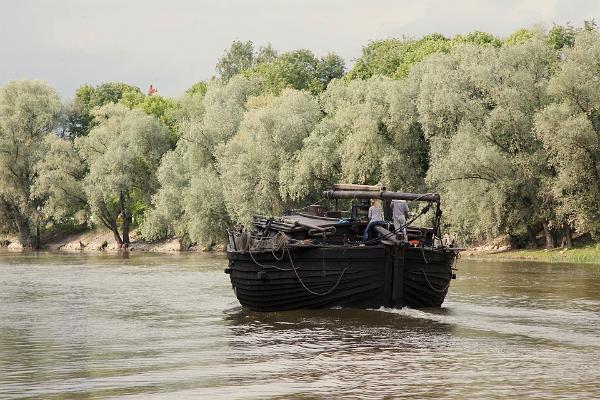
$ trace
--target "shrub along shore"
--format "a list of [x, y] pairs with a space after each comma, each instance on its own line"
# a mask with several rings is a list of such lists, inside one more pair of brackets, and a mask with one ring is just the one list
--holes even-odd
[[[322, 201], [321, 192], [337, 182], [372, 184], [383, 183], [391, 190], [441, 193], [444, 230], [456, 235], [461, 243], [481, 242], [506, 234], [513, 248], [533, 246], [542, 235], [545, 247], [571, 246], [575, 234], [589, 233], [595, 241], [600, 237], [600, 35], [592, 20], [579, 27], [556, 25], [549, 29], [522, 29], [503, 39], [479, 31], [449, 38], [435, 33], [419, 39], [388, 39], [369, 42], [350, 70], [334, 52], [320, 57], [304, 49], [279, 54], [269, 45], [257, 48], [250, 42], [234, 42], [217, 63], [217, 76], [195, 84], [179, 98], [167, 98], [125, 83], [80, 86], [72, 101], [61, 102], [54, 88], [41, 81], [11, 81], [0, 87], [0, 234], [14, 235], [24, 248], [47, 248], [57, 234], [103, 229], [114, 249], [127, 250], [139, 243], [177, 241], [184, 249], [223, 246], [226, 228], [248, 223], [253, 214], [279, 215], [283, 210]], [[430, 215], [419, 221], [427, 225]]]

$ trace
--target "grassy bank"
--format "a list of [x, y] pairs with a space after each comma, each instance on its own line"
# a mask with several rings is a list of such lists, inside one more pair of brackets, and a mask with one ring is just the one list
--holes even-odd
[[462, 253], [462, 257], [472, 259], [517, 260], [523, 260], [572, 263], [585, 264], [600, 264], [600, 244], [595, 244], [566, 249], [554, 249], [550, 250], [542, 249], [534, 249], [512, 250], [492, 252], [477, 251], [473, 252], [466, 251]]

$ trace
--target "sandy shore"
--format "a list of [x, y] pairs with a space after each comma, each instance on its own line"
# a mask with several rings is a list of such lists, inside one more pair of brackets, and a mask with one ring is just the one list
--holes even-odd
[[[80, 233], [68, 234], [58, 234], [44, 240], [42, 250], [61, 251], [98, 251], [117, 252], [118, 248], [112, 233], [108, 231], [100, 230], [93, 230]], [[144, 241], [140, 239], [136, 231], [133, 231], [131, 235], [131, 243], [128, 251], [163, 252], [177, 252], [182, 251], [179, 239], [169, 239], [151, 242]], [[0, 237], [0, 241], [6, 249], [21, 251], [23, 248], [15, 237]], [[198, 246], [194, 246], [185, 251], [206, 251], [207, 249]], [[218, 245], [214, 250], [223, 250]]]

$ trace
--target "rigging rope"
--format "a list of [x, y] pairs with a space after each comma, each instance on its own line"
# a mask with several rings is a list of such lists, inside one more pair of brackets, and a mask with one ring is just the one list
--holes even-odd
[[299, 275], [291, 257], [291, 253], [289, 252], [289, 248], [286, 248], [291, 265], [296, 276], [301, 284], [304, 288], [306, 290], [310, 293], [316, 296], [324, 296], [334, 291], [338, 286], [341, 281], [341, 280], [348, 268], [347, 266], [344, 270], [343, 270], [334, 286], [325, 292], [319, 293], [312, 290], [306, 286], [302, 279]]
[[422, 267], [421, 270], [427, 282], [431, 289], [435, 291], [440, 293], [444, 293], [448, 289], [450, 285], [450, 280], [448, 283], [445, 287], [444, 289], [436, 289], [430, 282], [424, 269]]
[[[286, 235], [282, 233], [285, 239], [276, 239], [278, 235], [273, 238], [273, 247], [278, 246], [282, 249], [282, 255], [279, 259], [274, 253], [274, 248], [270, 251], [278, 262], [282, 260], [286, 250], [290, 261], [291, 269], [282, 268], [274, 265], [264, 265], [259, 263], [254, 257], [250, 248], [247, 250], [254, 263], [263, 269], [266, 267], [271, 267], [283, 271], [293, 271], [303, 288], [311, 294], [318, 296], [324, 296], [334, 291], [339, 285], [345, 273], [348, 269], [348, 266], [343, 270], [336, 282], [329, 290], [321, 293], [311, 290], [304, 282], [298, 273], [299, 268], [294, 265], [289, 248], [289, 241]], [[324, 254], [323, 256], [322, 263], [323, 267], [325, 266], [324, 259]]]

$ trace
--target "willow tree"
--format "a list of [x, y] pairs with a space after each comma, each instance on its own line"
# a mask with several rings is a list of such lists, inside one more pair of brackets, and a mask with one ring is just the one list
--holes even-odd
[[221, 175], [226, 206], [231, 219], [236, 222], [248, 223], [253, 213], [263, 213], [271, 215], [280, 213], [286, 205], [279, 191], [287, 177], [283, 172], [286, 164], [290, 163], [302, 148], [304, 139], [308, 137], [322, 116], [316, 98], [308, 93], [287, 89], [279, 97], [265, 96], [251, 98], [248, 102], [248, 108], [237, 134], [218, 150], [218, 169]]
[[256, 82], [236, 75], [225, 84], [215, 80], [209, 84], [206, 94], [198, 93], [186, 95], [175, 108], [180, 128], [180, 138], [175, 149], [164, 156], [157, 173], [160, 188], [152, 200], [153, 207], [146, 215], [142, 228], [143, 235], [150, 239], [155, 239], [175, 236], [181, 238], [183, 247], [192, 242], [207, 246], [223, 240], [224, 226], [231, 224], [225, 208], [221, 183], [216, 167], [216, 148], [227, 141], [236, 134], [244, 115], [246, 102], [249, 96], [258, 92], [259, 87]]
[[40, 210], [44, 200], [42, 196], [38, 196], [32, 189], [37, 177], [36, 165], [42, 158], [46, 150], [44, 138], [53, 129], [57, 114], [60, 109], [60, 101], [54, 89], [40, 81], [15, 81], [9, 83], [0, 89], [0, 223], [5, 231], [16, 233], [23, 246], [36, 248], [40, 246], [41, 229], [44, 218]]
[[124, 105], [110, 104], [94, 110], [94, 126], [87, 136], [78, 138], [75, 143], [79, 154], [89, 167], [89, 172], [83, 181], [83, 186], [93, 217], [112, 232], [119, 248], [125, 249], [130, 245], [129, 229], [135, 213], [139, 216], [149, 204], [151, 196], [157, 188], [156, 170], [164, 153], [169, 150], [169, 130], [158, 122], [155, 117], [147, 115], [139, 109], [128, 110]]
[[453, 211], [447, 215], [449, 222], [469, 239], [495, 236], [499, 233], [507, 233], [517, 236], [529, 233], [530, 242], [534, 245], [537, 227], [543, 223], [548, 235], [554, 218], [552, 198], [547, 196], [547, 183], [553, 172], [546, 167], [543, 149], [533, 130], [533, 118], [549, 101], [546, 91], [547, 84], [556, 60], [556, 54], [541, 36], [522, 43], [500, 48], [488, 47], [462, 46], [449, 55], [432, 57], [419, 67], [422, 72], [418, 101], [419, 119], [431, 145], [430, 169], [428, 173], [428, 183], [444, 192], [445, 201]]
[[282, 183], [282, 192], [288, 197], [295, 200], [306, 198], [319, 199], [321, 191], [340, 181], [371, 184], [382, 182], [392, 189], [417, 190], [422, 188], [427, 165], [427, 145], [417, 123], [415, 99], [416, 95], [414, 81], [398, 81], [379, 77], [364, 81], [359, 80], [346, 83], [339, 81], [332, 82], [320, 100], [325, 116], [305, 140], [304, 145], [285, 170], [286, 176]]
[[36, 166], [37, 178], [33, 188], [34, 193], [44, 199], [40, 210], [48, 219], [58, 224], [72, 223], [81, 224], [87, 222], [88, 214], [87, 200], [83, 188], [83, 181], [88, 171], [88, 166], [78, 153], [73, 141], [61, 138], [53, 134], [47, 134], [44, 140], [44, 154]]
[[549, 90], [551, 95], [556, 99], [556, 103], [545, 108], [536, 118], [536, 130], [550, 155], [549, 162], [557, 170], [557, 177], [552, 183], [553, 192], [560, 204], [559, 211], [564, 217], [569, 219], [582, 231], [591, 231], [596, 238], [600, 237], [600, 209], [598, 200], [600, 195], [600, 35], [597, 31], [585, 31], [578, 34], [573, 48], [565, 51], [563, 61], [557, 74], [551, 80]]

